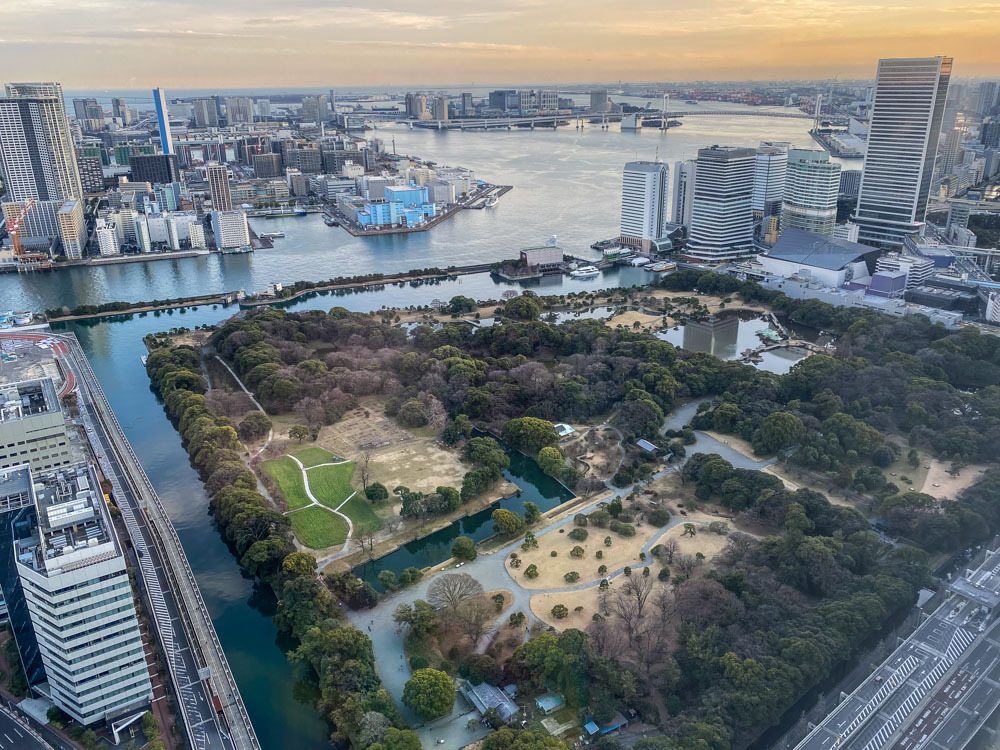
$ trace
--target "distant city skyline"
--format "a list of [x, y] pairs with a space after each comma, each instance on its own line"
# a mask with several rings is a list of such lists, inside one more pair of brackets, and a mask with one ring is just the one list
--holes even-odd
[[[388, 0], [375, 9], [358, 4], [330, 6], [311, 0], [293, 0], [278, 7], [259, 1], [220, 0], [206, 7], [183, 0], [127, 2], [123, 0], [10, 0], [5, 6], [5, 29], [0, 38], [0, 65], [10, 80], [59, 80], [66, 88], [245, 87], [348, 85], [352, 86], [447, 85], [465, 80], [483, 86], [518, 80], [541, 82], [737, 80], [871, 77], [877, 58], [955, 54], [958, 76], [1000, 76], [1000, 57], [995, 44], [995, 30], [1000, 24], [1000, 3], [975, 0], [950, 4], [933, 1], [859, 0], [850, 5], [824, 0], [751, 1], [637, 0], [626, 7], [587, 0], [571, 4], [518, 0], [495, 0], [487, 6], [444, 0], [416, 5]], [[157, 65], [135, 66], [136, 55], [159, 61]]]

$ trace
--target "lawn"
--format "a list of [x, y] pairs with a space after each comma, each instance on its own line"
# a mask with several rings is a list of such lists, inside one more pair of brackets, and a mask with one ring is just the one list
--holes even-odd
[[317, 465], [334, 461], [336, 458], [333, 454], [326, 450], [316, 446], [307, 446], [291, 453], [307, 468], [312, 467]]
[[379, 530], [382, 526], [382, 521], [375, 513], [372, 508], [370, 503], [365, 499], [363, 495], [358, 494], [353, 497], [342, 506], [339, 511], [350, 518], [355, 527], [361, 524], [373, 526]]
[[308, 472], [308, 477], [310, 489], [314, 497], [320, 502], [328, 507], [335, 508], [341, 504], [353, 491], [350, 482], [354, 467], [354, 463], [348, 462], [342, 464], [312, 468]]
[[265, 461], [261, 466], [277, 481], [281, 491], [290, 510], [305, 507], [311, 503], [306, 494], [301, 469], [291, 458], [284, 456], [275, 460]]
[[316, 506], [312, 506], [295, 512], [289, 513], [287, 517], [297, 538], [305, 545], [313, 549], [321, 549], [342, 544], [346, 541], [348, 533], [347, 524], [342, 518], [327, 510]]

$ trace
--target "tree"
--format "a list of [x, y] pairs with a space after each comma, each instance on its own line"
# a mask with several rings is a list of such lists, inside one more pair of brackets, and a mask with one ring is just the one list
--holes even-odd
[[381, 742], [387, 731], [391, 726], [390, 720], [383, 714], [373, 711], [369, 711], [364, 714], [359, 725], [359, 738], [360, 742], [363, 746], [367, 747], [374, 743]]
[[788, 412], [776, 411], [765, 417], [760, 426], [754, 433], [752, 441], [755, 454], [771, 454], [792, 446], [801, 438], [805, 431], [802, 421], [796, 416]]
[[267, 435], [272, 428], [272, 423], [265, 413], [258, 410], [250, 413], [240, 422], [237, 428], [237, 433], [243, 442], [253, 442]]
[[526, 617], [523, 612], [518, 611], [512, 613], [509, 618], [509, 623], [510, 627], [514, 628], [518, 628], [522, 627], [525, 621]]
[[531, 530], [526, 531], [524, 539], [521, 545], [522, 550], [527, 551], [531, 549], [536, 549], [538, 545], [537, 539]]
[[514, 513], [503, 508], [497, 508], [491, 515], [494, 525], [494, 530], [503, 535], [508, 536], [515, 536], [525, 531], [525, 524], [524, 520]]
[[538, 567], [534, 564], [530, 564], [525, 570], [524, 574], [526, 578], [532, 579], [537, 578], [539, 574]]
[[503, 593], [496, 593], [491, 598], [495, 606], [498, 613], [502, 611], [504, 607], [506, 599]]
[[416, 639], [421, 639], [436, 627], [437, 612], [431, 604], [426, 601], [418, 599], [412, 604], [399, 604], [393, 614], [393, 619], [399, 632], [407, 628]]
[[476, 559], [477, 553], [475, 543], [471, 538], [464, 536], [458, 536], [455, 540], [451, 549], [452, 556], [458, 559], [470, 561]]
[[289, 437], [301, 444], [306, 439], [310, 437], [312, 433], [309, 427], [304, 425], [293, 425], [289, 430]]
[[395, 572], [386, 569], [379, 572], [377, 578], [381, 586], [388, 592], [395, 591], [398, 587]]
[[564, 619], [568, 616], [569, 612], [568, 608], [562, 604], [557, 604], [551, 609], [551, 613], [554, 618], [559, 619]]
[[386, 732], [381, 744], [384, 746], [385, 750], [421, 750], [421, 745], [419, 736], [414, 730], [402, 730], [391, 726]]
[[541, 512], [538, 506], [532, 502], [523, 502], [524, 514], [524, 520], [527, 525], [532, 525], [538, 522], [541, 518]]
[[566, 466], [564, 458], [558, 447], [549, 445], [542, 448], [538, 451], [537, 461], [540, 467], [545, 473], [558, 478]]
[[366, 496], [368, 495], [368, 488], [370, 477], [370, 461], [372, 457], [370, 450], [363, 449], [358, 460], [357, 465], [359, 472], [359, 477], [363, 487], [363, 491]]
[[381, 482], [372, 482], [365, 488], [364, 493], [367, 499], [373, 504], [381, 502], [389, 498], [389, 493], [386, 487]]
[[482, 585], [470, 575], [463, 573], [459, 574], [447, 574], [434, 579], [427, 590], [428, 601], [437, 608], [453, 608], [464, 600], [477, 596], [483, 593]]
[[695, 524], [689, 522], [683, 524], [683, 529], [682, 536], [689, 536], [694, 537], [697, 533], [697, 528]]
[[522, 417], [509, 420], [505, 423], [501, 431], [501, 438], [509, 445], [531, 455], [537, 455], [542, 448], [553, 445], [559, 441], [559, 436], [553, 424], [546, 420], [533, 417]]
[[467, 636], [475, 648], [484, 633], [488, 624], [492, 619], [495, 612], [488, 604], [478, 599], [468, 599], [461, 602], [451, 611], [451, 617], [463, 634]]
[[532, 297], [526, 295], [522, 295], [507, 302], [503, 309], [505, 315], [518, 320], [537, 320], [540, 316], [541, 312], [541, 308], [538, 302]]
[[405, 427], [413, 428], [422, 426], [428, 424], [428, 415], [426, 405], [418, 399], [413, 398], [406, 401], [399, 407], [396, 416], [397, 420]]
[[424, 668], [416, 671], [406, 683], [404, 688], [402, 701], [419, 716], [425, 719], [433, 719], [447, 714], [452, 710], [455, 700], [455, 693], [451, 679], [447, 673], [428, 668]]

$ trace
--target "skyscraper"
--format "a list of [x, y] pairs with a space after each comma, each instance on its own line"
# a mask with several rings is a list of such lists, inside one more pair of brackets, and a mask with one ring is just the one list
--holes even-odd
[[124, 125], [127, 125], [131, 123], [131, 116], [125, 99], [116, 97], [111, 99], [112, 107], [112, 115], [113, 117], [121, 120]]
[[7, 98], [0, 99], [0, 170], [7, 190], [4, 201], [21, 201], [32, 199], [43, 201], [59, 201], [71, 199], [82, 199], [83, 193], [60, 85], [56, 83], [6, 84]]
[[254, 119], [253, 108], [253, 100], [248, 97], [225, 97], [226, 110], [226, 114], [229, 125], [253, 123]]
[[169, 116], [165, 92], [159, 88], [154, 88], [153, 94], [162, 153], [166, 155], [173, 154], [173, 150], [169, 120]]
[[207, 164], [206, 171], [214, 211], [231, 211], [233, 207], [228, 175], [228, 168], [223, 164]]
[[713, 146], [698, 150], [691, 223], [686, 254], [703, 261], [720, 262], [748, 256], [753, 252], [752, 200], [756, 154], [756, 149], [739, 147]]
[[327, 114], [327, 101], [324, 95], [302, 97], [300, 114], [303, 122], [320, 123], [324, 122], [328, 119]]
[[924, 220], [952, 64], [951, 57], [884, 59], [879, 61], [869, 136], [857, 206], [853, 221], [860, 226], [859, 242], [888, 249], [901, 249], [904, 237], [916, 231]]
[[668, 220], [667, 198], [668, 168], [664, 163], [639, 161], [627, 163], [624, 168], [622, 183], [622, 201], [619, 242], [625, 246], [637, 248], [644, 252], [651, 251], [653, 242], [666, 234], [665, 228]]
[[448, 100], [446, 96], [440, 96], [432, 98], [431, 102], [431, 119], [435, 120], [444, 121], [448, 121]]
[[757, 151], [755, 162], [754, 183], [752, 207], [755, 217], [760, 217], [776, 215], [780, 210], [785, 188], [788, 143], [780, 143], [762, 142]]
[[219, 120], [215, 100], [210, 98], [193, 99], [193, 107], [195, 123], [195, 127], [219, 127]]
[[979, 84], [978, 95], [978, 103], [977, 110], [981, 117], [986, 117], [997, 113], [998, 105], [1000, 105], [1000, 82], [994, 81], [986, 81]]
[[264, 98], [260, 98], [255, 101], [257, 114], [262, 120], [269, 120], [271, 116], [271, 103], [270, 99]]
[[601, 91], [591, 91], [590, 96], [590, 106], [589, 111], [597, 113], [608, 112], [610, 109], [610, 103], [607, 90], [603, 90]]
[[940, 162], [939, 175], [943, 177], [951, 174], [955, 167], [959, 162], [959, 156], [963, 132], [954, 128], [946, 132], [942, 142], [942, 152]]
[[830, 161], [830, 154], [824, 150], [790, 149], [787, 154], [787, 168], [780, 224], [781, 232], [793, 227], [819, 234], [832, 235], [836, 224], [837, 202], [840, 186], [841, 164]]
[[694, 160], [676, 161], [674, 167], [672, 202], [672, 223], [690, 227], [692, 216], [693, 200], [696, 166]]

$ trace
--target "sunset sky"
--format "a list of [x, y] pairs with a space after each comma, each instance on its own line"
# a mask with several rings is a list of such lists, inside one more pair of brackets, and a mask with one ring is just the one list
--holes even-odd
[[0, 67], [4, 80], [57, 80], [71, 88], [342, 86], [362, 86], [641, 81], [873, 76], [878, 57], [953, 55], [958, 76], [1000, 76], [1000, 1], [965, 0], [627, 0], [423, 0], [330, 1], [309, 0], [4, 0], [4, 24], [0, 31]]

